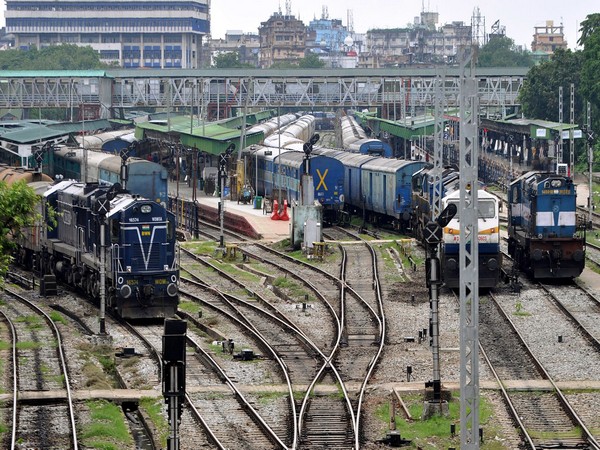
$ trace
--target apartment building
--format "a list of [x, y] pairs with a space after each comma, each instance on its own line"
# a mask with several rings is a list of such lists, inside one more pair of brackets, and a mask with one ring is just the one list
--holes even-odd
[[305, 57], [307, 34], [307, 29], [303, 22], [292, 15], [276, 12], [266, 21], [261, 23], [259, 28], [260, 44], [260, 49], [259, 64], [260, 68], [267, 68], [274, 64], [279, 62], [286, 63], [296, 63], [301, 59]]
[[550, 55], [558, 48], [567, 49], [567, 43], [565, 39], [563, 25], [555, 26], [553, 20], [549, 20], [542, 26], [535, 26], [534, 31], [533, 40], [531, 45], [533, 53], [544, 53]]

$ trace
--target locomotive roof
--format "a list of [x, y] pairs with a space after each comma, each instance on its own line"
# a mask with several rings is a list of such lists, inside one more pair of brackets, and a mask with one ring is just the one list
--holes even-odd
[[[498, 198], [497, 197], [486, 190], [484, 189], [478, 189], [477, 191], [477, 195], [478, 199], [492, 199], [496, 200]], [[446, 199], [459, 198], [460, 198], [460, 190], [457, 189], [449, 193], [445, 196]]]
[[554, 172], [531, 171], [524, 173], [520, 176], [511, 182], [511, 186], [516, 183], [518, 183], [524, 180], [528, 182], [534, 182], [538, 183], [543, 181], [549, 178], [566, 178], [570, 179], [570, 177], [566, 177], [563, 175], [558, 174]]
[[47, 197], [53, 193], [59, 191], [61, 191], [72, 185], [77, 184], [81, 184], [79, 185], [83, 186], [83, 183], [81, 183], [75, 180], [64, 180], [52, 185], [44, 192], [44, 196]]
[[107, 217], [110, 217], [125, 210], [132, 204], [137, 200], [127, 194], [123, 195], [119, 195], [113, 199], [110, 203], [110, 209], [109, 213]]

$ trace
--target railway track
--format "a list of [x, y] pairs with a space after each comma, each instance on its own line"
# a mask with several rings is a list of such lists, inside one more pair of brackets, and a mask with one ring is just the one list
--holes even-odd
[[[499, 384], [506, 402], [515, 422], [520, 428], [523, 441], [533, 448], [598, 448], [595, 439], [583, 422], [567, 402], [564, 394], [544, 363], [534, 355], [536, 351], [526, 342], [527, 338], [520, 333], [520, 328], [509, 316], [497, 295], [490, 295], [486, 301], [480, 302], [481, 344], [483, 354]], [[504, 388], [519, 380], [532, 387], [513, 391]]]
[[[315, 296], [327, 305], [338, 331], [334, 343], [328, 338], [323, 344], [323, 333], [309, 336], [294, 319], [296, 315], [283, 305], [273, 305], [253, 292], [252, 301], [221, 293], [235, 302], [235, 310], [242, 317], [273, 346], [273, 352], [285, 360], [290, 380], [306, 394], [298, 404], [297, 420], [301, 438], [298, 448], [310, 448], [314, 446], [337, 446], [342, 449], [360, 445], [360, 410], [368, 381], [383, 347], [385, 329], [377, 277], [375, 253], [371, 247], [363, 243], [350, 250], [351, 256], [347, 258], [347, 250], [342, 248], [341, 279], [321, 270], [255, 244], [245, 245], [241, 249], [249, 260], [260, 260], [262, 265], [268, 265], [271, 279], [277, 278], [275, 272], [294, 277], [313, 290]], [[228, 274], [204, 258], [195, 258], [194, 264], [208, 265], [212, 274], [211, 285], [216, 283], [215, 273], [227, 280], [229, 291], [249, 290], [245, 283], [238, 281], [236, 276]], [[310, 370], [306, 372], [306, 362], [300, 361], [300, 370], [294, 365], [290, 365], [300, 354], [318, 363], [309, 365]], [[348, 259], [354, 285], [350, 286], [344, 281]], [[299, 335], [297, 342], [290, 342], [288, 337], [282, 341], [282, 331]], [[370, 270], [365, 271], [361, 265], [367, 255], [371, 260]], [[339, 285], [335, 295], [326, 286], [333, 283]], [[324, 354], [319, 348], [331, 348], [331, 353]], [[347, 387], [349, 382], [353, 383], [352, 392]], [[313, 318], [312, 329], [317, 328]], [[307, 345], [313, 348], [306, 351]], [[362, 275], [356, 276], [357, 270]], [[302, 342], [300, 349], [297, 343]]]
[[[15, 448], [17, 442], [30, 448], [45, 448], [49, 445], [58, 448], [68, 447], [74, 449], [78, 449], [76, 422], [68, 369], [60, 333], [56, 325], [47, 313], [25, 297], [12, 289], [4, 289], [16, 301], [3, 304], [3, 316], [11, 330], [12, 340], [13, 413], [10, 448]], [[28, 393], [30, 398], [47, 390], [64, 391], [64, 397], [60, 402], [50, 401], [50, 404], [43, 404], [43, 397], [30, 403], [21, 397]]]

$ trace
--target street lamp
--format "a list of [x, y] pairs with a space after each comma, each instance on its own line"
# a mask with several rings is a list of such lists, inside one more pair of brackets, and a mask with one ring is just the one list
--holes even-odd
[[225, 152], [220, 155], [220, 200], [219, 204], [220, 224], [220, 234], [219, 249], [224, 251], [224, 191], [226, 175], [226, 169], [227, 161], [232, 153], [236, 147], [234, 143], [230, 143]]

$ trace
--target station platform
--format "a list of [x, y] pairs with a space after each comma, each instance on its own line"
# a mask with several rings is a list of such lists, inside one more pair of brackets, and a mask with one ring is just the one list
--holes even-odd
[[[253, 201], [247, 204], [239, 203], [225, 198], [224, 203], [226, 217], [231, 215], [243, 217], [250, 225], [261, 239], [268, 242], [276, 242], [289, 237], [291, 221], [271, 220], [271, 214], [264, 214], [262, 207], [255, 210]], [[193, 189], [185, 182], [179, 182], [179, 188], [176, 182], [169, 181], [169, 196], [182, 198], [191, 201], [193, 198]], [[218, 196], [208, 195], [198, 188], [196, 191], [196, 199], [198, 203], [217, 212], [220, 199]], [[291, 208], [288, 208], [288, 214], [291, 218]]]

